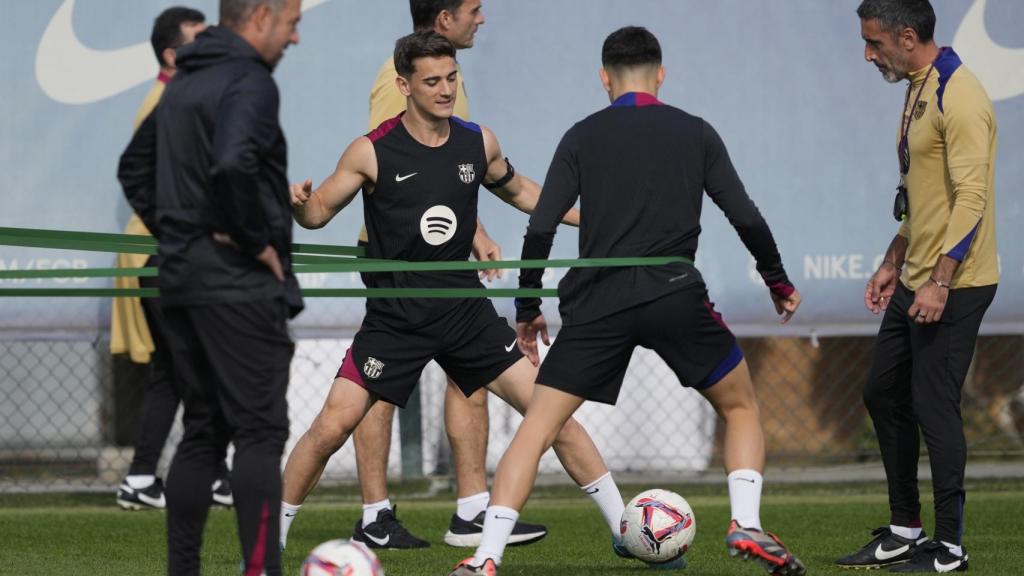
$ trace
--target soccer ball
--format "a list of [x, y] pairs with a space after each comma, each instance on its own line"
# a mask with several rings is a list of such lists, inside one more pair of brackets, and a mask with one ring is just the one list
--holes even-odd
[[361, 543], [342, 539], [325, 542], [316, 547], [309, 555], [303, 563], [300, 576], [384, 576], [385, 573], [379, 561], [373, 552]]
[[696, 529], [695, 517], [690, 506], [682, 496], [670, 491], [658, 489], [653, 489], [642, 492], [630, 501], [626, 506], [620, 522], [620, 532], [623, 544], [635, 557], [649, 563], [663, 563], [670, 562], [685, 554], [694, 540]]

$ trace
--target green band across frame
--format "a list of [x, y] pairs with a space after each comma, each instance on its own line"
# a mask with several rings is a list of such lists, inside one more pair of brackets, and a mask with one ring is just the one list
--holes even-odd
[[[351, 258], [365, 255], [364, 248], [309, 244], [295, 244], [293, 255], [294, 273], [352, 273], [417, 272], [514, 269], [619, 267], [662, 265], [681, 262], [692, 263], [690, 259], [678, 257], [604, 258], [542, 260], [413, 262]], [[156, 240], [150, 236], [9, 228], [0, 227], [0, 245], [123, 253], [156, 254]], [[380, 288], [376, 289], [304, 289], [304, 297], [428, 298], [522, 297], [530, 298], [558, 296], [555, 289], [490, 289], [468, 288], [418, 289], [408, 288]], [[155, 277], [159, 273], [155, 267], [38, 270], [0, 270], [0, 280], [22, 279]], [[0, 297], [159, 297], [158, 289], [152, 288], [0, 288]]]

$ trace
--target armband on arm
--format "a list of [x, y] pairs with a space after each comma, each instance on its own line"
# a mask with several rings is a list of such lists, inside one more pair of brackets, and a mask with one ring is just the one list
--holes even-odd
[[483, 186], [489, 190], [493, 190], [501, 188], [510, 182], [515, 177], [515, 171], [508, 158], [506, 156], [505, 160], [507, 168], [507, 172], [504, 176], [493, 183], [484, 182]]

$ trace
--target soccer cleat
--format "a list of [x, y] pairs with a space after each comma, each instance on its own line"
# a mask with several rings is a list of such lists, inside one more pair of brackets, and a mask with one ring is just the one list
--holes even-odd
[[794, 575], [799, 576], [805, 574], [806, 568], [785, 546], [779, 538], [770, 532], [741, 527], [734, 519], [730, 524], [725, 542], [730, 555], [739, 557], [746, 560], [755, 560], [762, 564], [771, 575], [786, 576]]
[[[684, 556], [680, 556], [677, 558], [668, 562], [658, 563], [646, 563], [647, 567], [655, 570], [666, 570], [683, 569], [688, 566], [688, 562]], [[618, 557], [626, 559], [637, 559], [618, 539], [612, 538], [612, 547], [613, 551]]]
[[[485, 512], [481, 511], [472, 521], [463, 520], [456, 513], [452, 516], [449, 529], [444, 536], [444, 542], [450, 546], [457, 547], [478, 547], [481, 542], [484, 524]], [[527, 545], [539, 541], [547, 535], [547, 530], [545, 526], [541, 525], [516, 522], [507, 544], [508, 546]]]
[[449, 576], [472, 576], [477, 575], [492, 576], [496, 576], [498, 572], [498, 567], [492, 559], [485, 560], [481, 566], [475, 566], [470, 563], [475, 559], [472, 556], [458, 563], [450, 573]]
[[133, 488], [124, 480], [119, 487], [116, 499], [117, 503], [121, 508], [126, 510], [159, 509], [166, 509], [166, 502], [162, 480], [157, 477], [152, 485], [144, 489], [137, 489]]
[[894, 534], [889, 527], [880, 527], [871, 532], [873, 539], [858, 551], [839, 559], [836, 563], [840, 568], [849, 569], [863, 569], [872, 570], [903, 563], [910, 560], [917, 548], [929, 540], [923, 530], [918, 539], [910, 539]]
[[942, 542], [930, 541], [917, 546], [911, 558], [906, 562], [889, 569], [889, 572], [902, 573], [932, 573], [961, 572], [968, 571], [968, 556], [965, 550], [963, 556], [958, 556], [949, 550]]
[[430, 546], [429, 542], [413, 536], [400, 522], [395, 515], [398, 506], [393, 509], [384, 509], [378, 512], [376, 521], [364, 527], [361, 518], [356, 524], [352, 540], [363, 544], [372, 549], [408, 549], [425, 548]]
[[233, 495], [229, 478], [226, 476], [215, 481], [212, 487], [212, 501], [213, 505], [221, 506], [230, 509], [233, 505]]

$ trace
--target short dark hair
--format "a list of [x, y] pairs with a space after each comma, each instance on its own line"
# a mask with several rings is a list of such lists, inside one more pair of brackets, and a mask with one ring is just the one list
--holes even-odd
[[269, 5], [274, 13], [280, 11], [285, 5], [286, 0], [220, 0], [219, 11], [219, 15], [220, 25], [232, 29], [236, 29], [242, 26], [257, 7], [265, 4]]
[[895, 35], [907, 28], [913, 29], [922, 42], [927, 42], [933, 40], [936, 21], [936, 16], [933, 8], [929, 0], [863, 0], [857, 10], [858, 16], [863, 20], [877, 19], [881, 26], [882, 30]]
[[414, 61], [419, 58], [430, 57], [447, 57], [456, 58], [456, 48], [448, 39], [432, 30], [415, 32], [399, 39], [396, 43], [394, 53], [394, 60], [397, 73], [401, 76], [408, 79], [414, 72]]
[[438, 15], [442, 12], [446, 10], [455, 14], [465, 0], [410, 0], [410, 10], [413, 22], [414, 30], [419, 31], [433, 29]]
[[660, 44], [656, 37], [644, 27], [628, 26], [619, 29], [609, 35], [604, 42], [602, 50], [602, 65], [606, 68], [633, 67], [648, 65], [660, 65], [662, 61], [662, 53]]
[[173, 7], [165, 10], [155, 19], [150, 39], [155, 55], [161, 67], [167, 66], [163, 59], [164, 49], [180, 47], [185, 40], [181, 30], [181, 25], [187, 23], [205, 23], [205, 15], [197, 10], [185, 7]]

